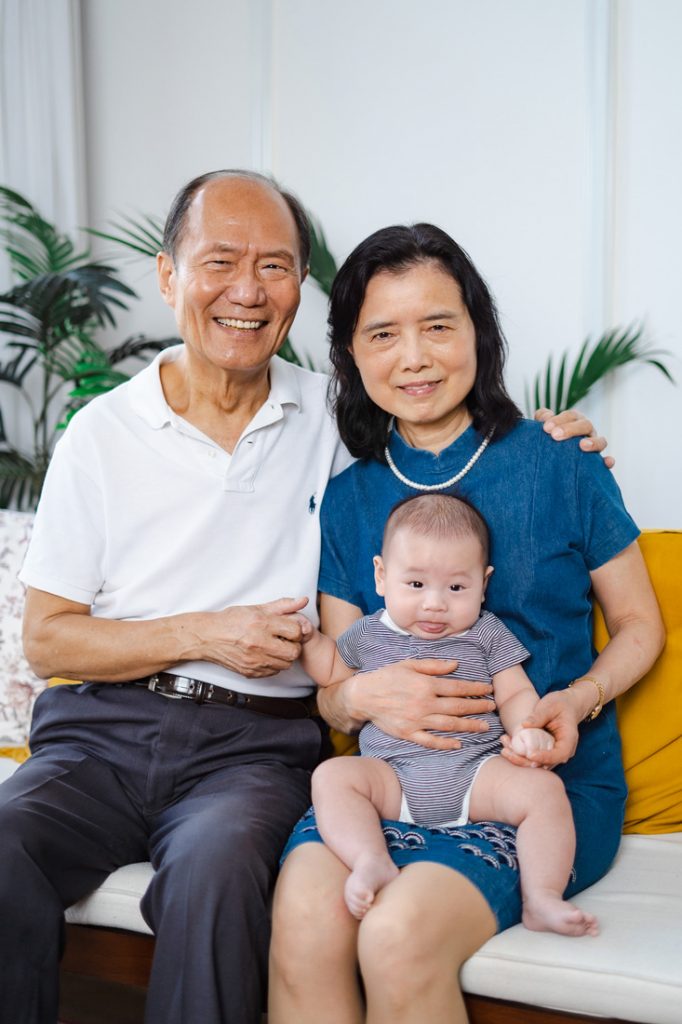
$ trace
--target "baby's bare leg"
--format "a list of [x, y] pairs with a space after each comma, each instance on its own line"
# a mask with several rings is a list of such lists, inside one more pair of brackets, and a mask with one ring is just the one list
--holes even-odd
[[393, 769], [383, 761], [374, 758], [342, 757], [323, 762], [315, 771], [312, 778], [312, 793], [319, 831], [325, 843], [351, 871], [345, 886], [345, 899], [351, 914], [360, 919], [367, 913], [378, 891], [398, 875], [398, 870], [389, 856], [380, 823], [380, 818], [398, 818], [401, 800], [401, 788]]
[[596, 918], [563, 900], [563, 893], [568, 882], [575, 851], [575, 833], [570, 805], [561, 780], [550, 771], [511, 765], [501, 757], [493, 757], [482, 766], [475, 781], [471, 797], [470, 816], [473, 821], [492, 819], [518, 826], [517, 840], [523, 904], [523, 924], [531, 930], [547, 930], [569, 935], [599, 934]]

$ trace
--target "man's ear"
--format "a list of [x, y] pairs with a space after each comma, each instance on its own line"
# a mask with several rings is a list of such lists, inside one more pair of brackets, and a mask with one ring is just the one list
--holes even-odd
[[381, 556], [375, 556], [373, 559], [374, 568], [375, 584], [376, 593], [380, 596], [385, 596], [385, 568]]
[[310, 267], [306, 266], [303, 270], [301, 274], [301, 286], [309, 275]]
[[161, 294], [167, 304], [173, 308], [175, 303], [175, 290], [174, 286], [175, 274], [175, 268], [172, 257], [163, 250], [156, 255], [157, 278]]

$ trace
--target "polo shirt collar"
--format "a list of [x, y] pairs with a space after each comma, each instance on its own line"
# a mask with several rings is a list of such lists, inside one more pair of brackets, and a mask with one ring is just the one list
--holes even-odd
[[[133, 411], [143, 419], [152, 429], [160, 429], [172, 421], [172, 411], [166, 401], [160, 381], [160, 366], [164, 363], [177, 360], [185, 347], [180, 344], [165, 349], [158, 354], [151, 363], [132, 378], [128, 384], [130, 400]], [[270, 391], [267, 401], [271, 406], [280, 409], [285, 405], [292, 405], [299, 409], [302, 405], [301, 389], [295, 368], [291, 364], [275, 355], [270, 362]]]

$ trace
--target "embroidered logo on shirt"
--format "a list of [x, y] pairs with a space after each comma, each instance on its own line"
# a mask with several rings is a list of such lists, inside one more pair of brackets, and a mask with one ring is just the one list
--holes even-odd
[[310, 496], [308, 506], [308, 510], [309, 514], [314, 515], [316, 508], [316, 492]]

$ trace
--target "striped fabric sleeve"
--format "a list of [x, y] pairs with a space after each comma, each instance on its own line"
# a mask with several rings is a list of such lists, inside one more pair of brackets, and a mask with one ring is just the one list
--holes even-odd
[[520, 664], [530, 657], [530, 653], [509, 629], [496, 616], [489, 612], [483, 612], [474, 628], [478, 630], [480, 641], [487, 653], [489, 670], [492, 676], [505, 669]]
[[365, 630], [364, 617], [354, 622], [337, 640], [337, 648], [340, 655], [349, 668], [356, 669], [360, 667], [361, 661], [359, 650], [359, 645]]

